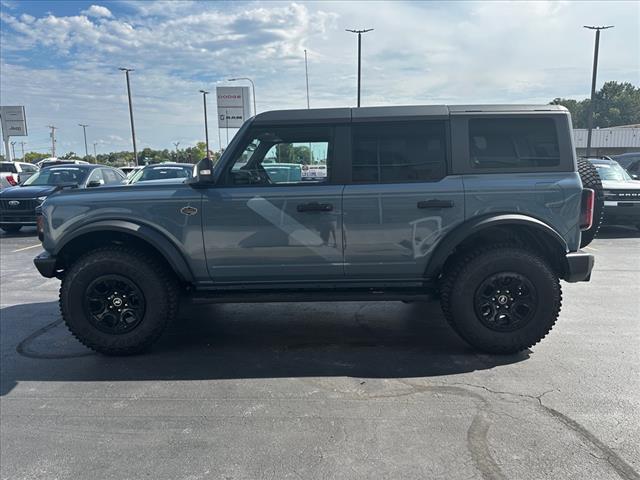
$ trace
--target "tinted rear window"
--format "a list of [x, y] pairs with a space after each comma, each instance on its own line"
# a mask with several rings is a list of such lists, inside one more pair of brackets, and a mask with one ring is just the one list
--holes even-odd
[[8, 163], [1, 163], [0, 166], [0, 172], [5, 173], [17, 173], [17, 170], [14, 164]]
[[547, 118], [488, 118], [484, 119], [470, 119], [469, 124], [469, 148], [472, 167], [480, 169], [503, 168], [533, 168], [550, 167], [559, 165], [560, 158], [557, 131], [553, 119]]
[[438, 180], [446, 176], [446, 146], [445, 123], [441, 121], [395, 122], [391, 124], [366, 124], [353, 127], [353, 160], [352, 183], [389, 183], [418, 182]]

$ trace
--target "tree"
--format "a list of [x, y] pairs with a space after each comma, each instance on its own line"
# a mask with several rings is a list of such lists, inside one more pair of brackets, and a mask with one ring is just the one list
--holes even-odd
[[[610, 81], [604, 83], [603, 87], [594, 96], [594, 127], [604, 128], [614, 126], [640, 123], [640, 87], [636, 87], [630, 83]], [[570, 111], [574, 128], [587, 128], [590, 99], [578, 101], [570, 99], [557, 98], [549, 103], [564, 106]]]
[[36, 163], [41, 160], [50, 156], [46, 153], [31, 152], [27, 152], [24, 156], [24, 161], [27, 162], [32, 163]]

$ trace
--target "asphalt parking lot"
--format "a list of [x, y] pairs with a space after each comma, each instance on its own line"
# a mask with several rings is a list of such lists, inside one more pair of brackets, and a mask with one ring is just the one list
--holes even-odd
[[2, 479], [289, 479], [370, 479], [457, 478], [472, 479], [639, 479], [640, 462], [640, 231], [608, 227], [591, 246], [598, 259], [591, 283], [565, 284], [562, 316], [551, 334], [532, 350], [515, 356], [498, 357], [474, 353], [448, 329], [437, 304], [370, 303], [185, 306], [178, 321], [148, 355], [113, 359], [91, 353], [74, 340], [60, 321], [57, 305], [58, 280], [41, 279], [30, 261], [41, 250], [32, 230], [16, 236], [1, 235], [1, 303], [0, 466]]

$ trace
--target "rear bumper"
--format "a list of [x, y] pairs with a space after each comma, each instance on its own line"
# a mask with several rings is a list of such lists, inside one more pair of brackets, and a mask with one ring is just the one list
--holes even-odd
[[568, 282], [572, 282], [589, 281], [595, 261], [594, 255], [581, 251], [566, 253], [565, 260], [565, 271], [564, 280]]
[[56, 276], [56, 265], [57, 259], [55, 256], [51, 256], [47, 251], [43, 252], [34, 259], [34, 263], [39, 272], [42, 276], [47, 278], [51, 278]]

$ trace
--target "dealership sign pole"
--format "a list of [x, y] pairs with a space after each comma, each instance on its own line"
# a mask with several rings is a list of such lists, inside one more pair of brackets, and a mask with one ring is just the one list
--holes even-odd
[[3, 134], [3, 140], [5, 148], [5, 157], [10, 161], [14, 160], [10, 147], [10, 137], [17, 136], [28, 136], [27, 129], [26, 118], [24, 106], [2, 106], [0, 109], [0, 121]]
[[228, 87], [216, 87], [217, 104], [218, 124], [219, 129], [224, 127], [226, 130], [227, 140], [229, 135], [229, 128], [239, 129], [247, 119], [251, 117], [251, 110], [250, 91], [249, 87]]

